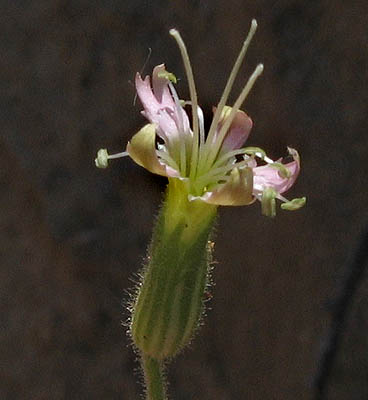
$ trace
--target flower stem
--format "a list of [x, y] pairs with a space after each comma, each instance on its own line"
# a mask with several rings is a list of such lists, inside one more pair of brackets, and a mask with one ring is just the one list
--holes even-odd
[[146, 400], [167, 400], [166, 389], [167, 386], [163, 370], [162, 362], [146, 355], [142, 355], [141, 362], [143, 370], [146, 389]]

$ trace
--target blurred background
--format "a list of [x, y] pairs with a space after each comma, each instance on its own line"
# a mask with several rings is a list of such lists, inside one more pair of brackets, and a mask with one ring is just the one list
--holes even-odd
[[171, 399], [231, 400], [238, 399], [360, 400], [368, 398], [368, 282], [365, 274], [367, 209], [368, 5], [367, 1], [219, 0], [162, 1], [132, 0], [4, 0], [1, 7], [0, 24], [0, 125], [0, 200], [0, 399], [141, 399], [140, 371], [122, 323], [128, 317], [125, 307], [135, 275], [142, 263], [166, 182], [140, 168], [129, 159], [112, 162], [106, 171], [94, 168], [95, 152], [102, 147], [112, 152], [124, 151], [127, 141], [144, 124], [139, 101], [135, 102], [134, 75], [144, 66], [150, 48], [152, 53], [142, 73], [150, 74], [154, 66], [163, 62], [180, 80], [176, 88], [183, 99], [189, 95], [179, 50], [167, 30], [176, 26], [186, 42], [194, 70], [200, 102], [208, 117], [218, 100], [253, 17], [260, 24], [231, 97], [235, 98], [258, 61], [265, 63], [265, 70], [243, 107], [255, 122], [248, 144], [262, 147], [275, 159], [285, 154], [288, 145], [300, 150], [303, 171], [288, 197], [308, 196], [307, 207], [295, 213], [279, 211], [275, 219], [262, 218], [259, 205], [220, 209], [215, 254], [214, 284], [205, 322], [192, 344], [169, 368]]

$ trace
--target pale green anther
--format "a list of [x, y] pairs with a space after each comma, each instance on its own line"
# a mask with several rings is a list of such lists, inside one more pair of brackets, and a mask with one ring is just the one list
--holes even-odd
[[266, 156], [266, 154], [264, 150], [258, 147], [247, 147], [244, 149], [244, 153], [248, 155], [251, 155], [256, 156], [262, 159], [264, 159]]
[[101, 168], [104, 169], [108, 167], [108, 159], [109, 155], [108, 154], [107, 149], [100, 149], [97, 154], [97, 158], [95, 160], [95, 164], [97, 168]]
[[177, 79], [175, 75], [173, 73], [166, 71], [161, 71], [163, 72], [159, 72], [158, 75], [159, 78], [164, 78], [175, 84], [177, 83]]
[[281, 204], [281, 208], [284, 210], [292, 211], [297, 210], [304, 206], [306, 203], [306, 197], [301, 197], [303, 198], [296, 198], [292, 200]]
[[262, 210], [262, 214], [266, 216], [273, 217], [277, 216], [276, 215], [276, 201], [275, 199], [277, 194], [275, 190], [274, 189], [270, 187], [271, 188], [265, 188], [263, 192], [261, 202]]
[[291, 173], [289, 169], [282, 164], [277, 162], [275, 162], [268, 165], [271, 167], [277, 169], [279, 173], [282, 178], [289, 178], [291, 177]]

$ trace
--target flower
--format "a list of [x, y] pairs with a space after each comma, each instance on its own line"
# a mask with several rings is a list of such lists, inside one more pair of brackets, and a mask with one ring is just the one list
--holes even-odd
[[[253, 147], [243, 147], [250, 133], [253, 123], [250, 117], [240, 108], [263, 69], [262, 63], [257, 66], [232, 107], [226, 105], [232, 87], [249, 45], [257, 27], [257, 23], [253, 19], [250, 30], [232, 70], [219, 103], [213, 110], [213, 119], [207, 136], [204, 130], [204, 121], [202, 109], [198, 106], [197, 95], [191, 66], [185, 45], [178, 31], [173, 29], [169, 32], [177, 41], [184, 63], [190, 90], [190, 101], [181, 101], [175, 89], [176, 77], [166, 70], [164, 63], [153, 68], [152, 79], [147, 75], [143, 80], [138, 72], [135, 81], [137, 93], [144, 109], [142, 113], [149, 122], [128, 143], [126, 151], [117, 155], [109, 156], [106, 150], [101, 150], [96, 160], [96, 165], [105, 169], [108, 159], [128, 155], [138, 164], [151, 172], [170, 178], [180, 179], [186, 185], [189, 201], [200, 201], [216, 205], [245, 205], [253, 203], [256, 199], [261, 201], [263, 215], [275, 216], [275, 199], [281, 200], [283, 209], [294, 210], [304, 206], [306, 199], [302, 198], [289, 201], [281, 195], [294, 184], [300, 170], [300, 159], [296, 150], [288, 148], [292, 161], [286, 164], [270, 159], [262, 149]], [[188, 104], [192, 107], [192, 125], [185, 109]]]

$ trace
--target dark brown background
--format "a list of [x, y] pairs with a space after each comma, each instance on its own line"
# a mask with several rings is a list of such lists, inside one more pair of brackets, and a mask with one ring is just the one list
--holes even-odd
[[351, 306], [339, 312], [347, 318], [331, 368], [325, 400], [368, 399], [368, 284], [364, 273], [355, 288], [344, 292], [344, 278], [349, 277], [360, 234], [367, 223], [367, 123], [368, 1], [265, 1], [192, 0], [188, 1], [92, 0], [2, 0], [0, 24], [0, 150], [1, 154], [0, 257], [0, 399], [139, 399], [141, 391], [134, 354], [120, 324], [127, 316], [122, 305], [143, 258], [165, 182], [135, 165], [130, 159], [114, 162], [108, 170], [97, 170], [92, 163], [97, 149], [107, 147], [111, 152], [123, 150], [130, 137], [143, 125], [139, 102], [134, 107], [134, 73], [142, 68], [150, 47], [153, 53], [144, 72], [149, 74], [153, 66], [162, 62], [179, 77], [178, 91], [184, 99], [188, 93], [179, 52], [167, 30], [177, 26], [186, 41], [195, 73], [201, 104], [207, 112], [218, 100], [252, 17], [256, 17], [260, 27], [238, 80], [234, 97], [257, 62], [264, 62], [266, 70], [244, 106], [256, 123], [248, 144], [264, 147], [273, 158], [283, 154], [288, 144], [301, 151], [303, 171], [290, 197], [308, 195], [308, 207], [295, 213], [280, 212], [275, 220], [261, 217], [259, 203], [250, 207], [221, 209], [217, 236], [214, 296], [204, 325], [193, 343], [170, 367], [170, 392], [173, 399], [256, 399], [314, 399], [319, 375], [324, 375], [322, 358], [330, 343], [331, 321], [341, 305], [341, 295]]

